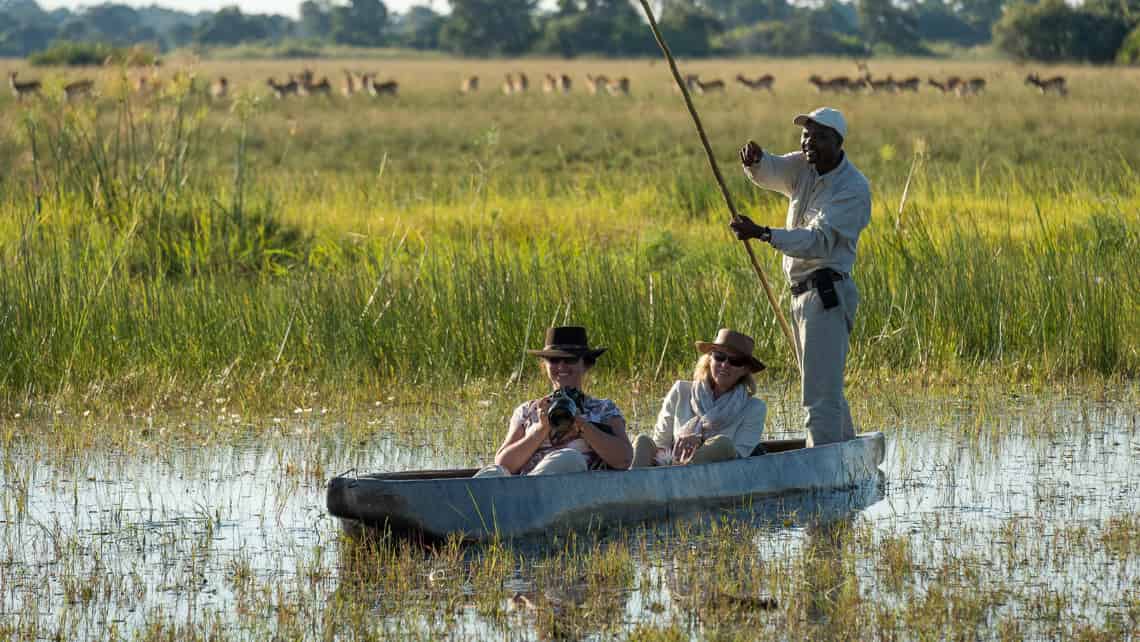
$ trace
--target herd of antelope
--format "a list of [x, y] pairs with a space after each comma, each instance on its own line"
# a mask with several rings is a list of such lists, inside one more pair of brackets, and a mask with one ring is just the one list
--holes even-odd
[[[610, 78], [606, 76], [586, 74], [585, 91], [591, 95], [629, 96], [631, 83], [628, 77]], [[569, 75], [546, 73], [543, 78], [542, 91], [547, 94], [568, 94], [572, 91], [573, 81]], [[529, 77], [523, 72], [506, 73], [501, 89], [505, 95], [516, 95], [526, 93], [529, 89]], [[467, 76], [461, 84], [460, 90], [461, 94], [471, 94], [480, 90], [479, 76]]]
[[[861, 76], [853, 78], [842, 76], [824, 79], [817, 75], [810, 76], [809, 81], [819, 93], [861, 93], [865, 92], [894, 94], [906, 92], [917, 93], [923, 83], [919, 77], [913, 76], [897, 80], [891, 75], [876, 80], [869, 72]], [[931, 78], [927, 78], [927, 84], [945, 94], [951, 94], [963, 97], [980, 95], [985, 92], [987, 81], [982, 77], [967, 78], [951, 76], [942, 81]]]
[[[267, 84], [275, 97], [281, 99], [291, 96], [330, 96], [334, 93], [332, 85], [327, 77], [316, 80], [314, 72], [305, 68], [298, 74], [289, 74], [285, 82], [277, 82], [275, 78], [267, 78]], [[346, 98], [357, 94], [368, 95], [374, 97], [398, 95], [398, 81], [392, 80], [378, 82], [376, 73], [362, 73], [343, 69], [344, 81], [340, 91]]]
[[[860, 66], [862, 74], [854, 77], [838, 76], [825, 79], [815, 74], [807, 80], [820, 93], [917, 93], [923, 84], [917, 75], [897, 80], [891, 75], [876, 79], [864, 66]], [[312, 70], [305, 69], [297, 74], [289, 74], [283, 83], [271, 77], [266, 82], [275, 97], [282, 99], [291, 96], [333, 96], [334, 87], [327, 77], [316, 78]], [[343, 69], [344, 80], [339, 92], [347, 98], [359, 94], [375, 97], [398, 95], [399, 84], [396, 80], [378, 81], [376, 73], [363, 73]], [[987, 81], [980, 77], [967, 78], [951, 76], [942, 80], [928, 78], [926, 84], [942, 93], [961, 97], [978, 96], [986, 91]], [[630, 79], [626, 77], [611, 78], [604, 75], [586, 74], [583, 88], [591, 95], [629, 96], [631, 91]], [[1034, 87], [1042, 94], [1068, 95], [1068, 88], [1065, 76], [1044, 78], [1032, 72], [1025, 79], [1025, 84]], [[702, 79], [697, 73], [685, 76], [685, 83], [691, 92], [702, 95], [726, 92], [728, 83], [721, 79]], [[9, 84], [17, 99], [41, 94], [42, 84], [40, 80], [20, 80], [16, 71], [9, 72]], [[63, 85], [63, 96], [69, 102], [94, 95], [95, 83], [92, 79], [80, 79]], [[138, 94], [152, 94], [163, 86], [156, 69], [131, 78], [131, 87]], [[548, 74], [542, 80], [542, 92], [548, 94], [566, 94], [572, 91], [573, 81], [567, 74]], [[774, 92], [775, 77], [770, 73], [750, 79], [739, 73], [734, 80], [745, 90]], [[507, 73], [501, 87], [503, 93], [509, 95], [526, 93], [530, 88], [529, 79], [524, 72]], [[210, 99], [223, 100], [230, 96], [231, 84], [225, 76], [217, 76], [204, 90]], [[480, 90], [479, 76], [464, 77], [460, 89], [461, 94], [473, 94]], [[194, 77], [178, 71], [174, 79], [189, 79], [192, 88]]]

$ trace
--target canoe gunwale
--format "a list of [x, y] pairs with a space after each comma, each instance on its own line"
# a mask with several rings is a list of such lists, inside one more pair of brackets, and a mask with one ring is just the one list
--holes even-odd
[[626, 471], [596, 471], [550, 475], [471, 478], [476, 469], [387, 473], [332, 478], [328, 483], [327, 501], [330, 514], [341, 519], [345, 533], [359, 533], [362, 527], [416, 533], [440, 540], [456, 532], [466, 539], [479, 540], [497, 536], [515, 537], [558, 529], [589, 527], [604, 522], [639, 522], [748, 500], [815, 491], [853, 488], [866, 481], [881, 479], [880, 465], [886, 449], [883, 433], [866, 433], [851, 441], [805, 449], [802, 440], [779, 440], [768, 454], [724, 462], [685, 466], [643, 468]]

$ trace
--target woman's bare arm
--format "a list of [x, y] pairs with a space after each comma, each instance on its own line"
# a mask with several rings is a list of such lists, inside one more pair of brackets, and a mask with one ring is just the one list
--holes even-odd
[[628, 469], [632, 461], [633, 449], [626, 432], [624, 419], [620, 417], [612, 417], [604, 423], [613, 430], [613, 435], [609, 434], [579, 417], [576, 422], [580, 434], [607, 465], [614, 469]]
[[544, 399], [539, 405], [540, 423], [528, 427], [524, 418], [511, 424], [506, 438], [496, 453], [495, 463], [506, 469], [512, 474], [517, 474], [538, 449], [549, 434], [549, 421], [544, 421], [546, 408], [549, 404], [549, 399]]

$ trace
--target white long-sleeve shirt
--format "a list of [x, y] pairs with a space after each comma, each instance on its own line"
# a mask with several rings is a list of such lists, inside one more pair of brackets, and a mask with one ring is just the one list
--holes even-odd
[[790, 199], [785, 229], [772, 228], [771, 245], [784, 254], [783, 269], [790, 284], [802, 281], [812, 272], [825, 267], [849, 275], [854, 265], [859, 234], [869, 224], [871, 210], [870, 183], [845, 157], [838, 166], [822, 176], [807, 161], [802, 151], [779, 156], [764, 152], [758, 162], [744, 168], [747, 176], [757, 185], [783, 194]]
[[[658, 448], [672, 449], [678, 432], [694, 415], [690, 402], [693, 382], [681, 380], [675, 383], [663, 401], [655, 425], [652, 438]], [[717, 434], [724, 435], [732, 439], [739, 457], [748, 457], [763, 438], [763, 431], [767, 410], [765, 402], [759, 398], [751, 397], [741, 414], [724, 426]]]

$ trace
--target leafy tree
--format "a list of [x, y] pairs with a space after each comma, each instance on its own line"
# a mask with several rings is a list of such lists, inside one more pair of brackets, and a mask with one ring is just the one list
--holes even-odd
[[982, 43], [989, 39], [990, 25], [981, 26], [972, 20], [967, 18], [964, 13], [941, 0], [922, 0], [914, 5], [911, 10], [915, 13], [916, 24], [919, 36], [924, 41], [936, 41], [951, 42], [968, 46]]
[[594, 0], [581, 4], [570, 1], [562, 1], [558, 11], [543, 24], [542, 34], [534, 48], [538, 52], [570, 57], [588, 53], [618, 56], [655, 54], [657, 46], [651, 34], [641, 17], [627, 0]]
[[871, 47], [884, 47], [893, 52], [900, 53], [924, 53], [925, 50], [920, 41], [917, 22], [913, 13], [908, 12], [892, 4], [891, 0], [858, 0], [857, 10], [860, 29]]
[[391, 31], [394, 35], [399, 45], [421, 50], [431, 50], [439, 48], [440, 34], [444, 21], [444, 17], [429, 7], [417, 5], [410, 7], [406, 13], [398, 16], [396, 20], [391, 24]]
[[291, 35], [292, 22], [280, 16], [244, 15], [238, 7], [226, 7], [215, 13], [194, 31], [194, 40], [204, 45], [235, 45], [243, 42], [276, 38]]
[[720, 48], [741, 53], [781, 56], [799, 56], [811, 54], [823, 54], [847, 56], [864, 56], [868, 53], [857, 34], [853, 21], [854, 17], [842, 12], [843, 4], [837, 3], [838, 7], [824, 6], [816, 10], [800, 9], [787, 21], [764, 21], [732, 30], [718, 37], [715, 41]]
[[704, 0], [701, 4], [719, 17], [726, 24], [732, 25], [751, 24], [766, 20], [786, 20], [792, 16], [793, 10], [786, 0]]
[[388, 19], [387, 7], [379, 0], [350, 0], [350, 4], [334, 6], [331, 15], [331, 32], [333, 40], [339, 43], [360, 46], [377, 46], [383, 44], [383, 35]]
[[1069, 6], [1062, 0], [1046, 0], [1039, 5], [1018, 4], [1009, 8], [993, 30], [994, 42], [999, 49], [1017, 58], [1045, 61], [1074, 60], [1096, 62], [1108, 62], [1114, 59], [1128, 32], [1127, 25], [1118, 17]]
[[1119, 63], [1133, 65], [1140, 64], [1140, 26], [1138, 26], [1127, 36], [1118, 52], [1116, 60]]
[[448, 50], [465, 55], [516, 55], [527, 51], [535, 40], [536, 30], [533, 16], [537, 0], [449, 0], [452, 10], [442, 28], [440, 35], [441, 46]]
[[299, 6], [299, 30], [302, 36], [321, 39], [329, 37], [332, 29], [331, 18], [331, 6], [327, 0], [305, 0]]
[[1089, 11], [1117, 18], [1123, 22], [1131, 29], [1140, 25], [1140, 0], [1089, 0], [1082, 6]]
[[674, 54], [689, 56], [706, 56], [712, 53], [712, 38], [723, 30], [723, 26], [719, 18], [713, 13], [690, 2], [678, 2], [669, 4], [659, 22], [662, 33]]

